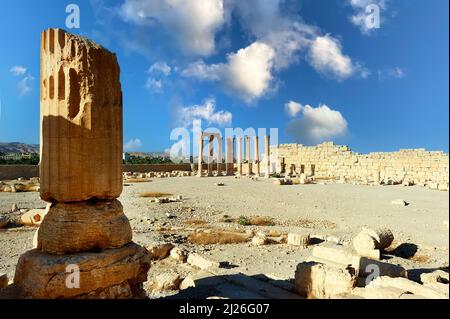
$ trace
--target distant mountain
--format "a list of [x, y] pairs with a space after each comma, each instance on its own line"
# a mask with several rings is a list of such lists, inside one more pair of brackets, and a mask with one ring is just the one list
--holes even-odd
[[0, 153], [39, 153], [39, 144], [26, 144], [17, 142], [7, 143], [1, 143], [0, 141]]

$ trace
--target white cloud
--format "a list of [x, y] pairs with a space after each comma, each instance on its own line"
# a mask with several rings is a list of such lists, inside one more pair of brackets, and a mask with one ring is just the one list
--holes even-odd
[[222, 75], [223, 69], [223, 64], [215, 64], [207, 65], [204, 61], [200, 60], [188, 65], [181, 73], [182, 76], [195, 78], [199, 80], [218, 81], [220, 80]]
[[342, 53], [342, 46], [338, 39], [334, 38], [329, 35], [325, 35], [316, 38], [312, 44], [309, 51], [309, 60], [311, 65], [319, 72], [325, 74], [334, 76], [338, 79], [345, 79], [351, 76], [355, 71], [356, 66], [352, 62], [351, 58]]
[[171, 71], [171, 67], [165, 62], [163, 61], [159, 61], [150, 66], [148, 73], [159, 73], [165, 75], [163, 76], [167, 76], [170, 75]]
[[398, 67], [393, 67], [395, 68], [389, 68], [381, 70], [378, 71], [378, 79], [381, 81], [383, 81], [389, 78], [400, 79], [404, 78], [405, 76], [405, 72], [402, 68]]
[[13, 66], [10, 70], [11, 73], [15, 76], [17, 76], [25, 74], [27, 71], [28, 70], [24, 67], [20, 66]]
[[140, 25], [145, 25], [150, 26], [161, 25], [167, 30], [169, 34], [173, 35], [183, 50], [188, 53], [203, 56], [207, 56], [214, 52], [215, 48], [215, 33], [222, 27], [226, 20], [223, 0], [126, 0], [121, 7], [121, 15], [124, 20]]
[[162, 80], [158, 80], [150, 77], [150, 78], [147, 79], [145, 86], [145, 88], [155, 93], [161, 93], [163, 90], [163, 82]]
[[221, 110], [222, 111], [216, 111], [216, 102], [214, 98], [211, 98], [206, 100], [203, 104], [184, 107], [180, 107], [177, 111], [177, 122], [184, 127], [189, 127], [194, 120], [205, 120], [209, 125], [216, 124], [220, 126], [224, 126], [231, 125], [232, 119], [232, 115], [230, 112]]
[[17, 89], [18, 89], [20, 95], [23, 96], [27, 94], [32, 90], [30, 82], [31, 82], [35, 79], [34, 78], [33, 76], [28, 74], [28, 75], [23, 78], [17, 85]]
[[255, 42], [249, 46], [227, 56], [227, 63], [206, 65], [203, 61], [198, 61], [188, 66], [182, 73], [183, 76], [194, 77], [200, 80], [221, 81], [226, 88], [234, 94], [238, 94], [244, 101], [250, 102], [262, 96], [269, 91], [271, 82], [274, 79], [272, 74], [275, 54], [274, 49], [265, 43]]
[[227, 86], [239, 94], [248, 102], [260, 97], [265, 94], [268, 90], [273, 77], [272, 72], [275, 54], [274, 49], [265, 43], [255, 42], [249, 46], [236, 52], [228, 56], [228, 62], [226, 70]]
[[140, 139], [138, 138], [134, 138], [136, 139], [131, 139], [126, 143], [125, 143], [124, 147], [124, 151], [131, 152], [131, 151], [135, 151], [139, 150], [142, 146], [142, 143]]
[[277, 70], [282, 69], [298, 61], [298, 53], [307, 47], [313, 38], [318, 34], [319, 30], [313, 26], [302, 23], [298, 17], [294, 17], [286, 10], [281, 10], [286, 1], [280, 0], [248, 0], [244, 1], [235, 1], [235, 10], [245, 30], [259, 41], [267, 44], [272, 47], [275, 51], [274, 65]]
[[292, 117], [296, 117], [298, 113], [302, 110], [302, 105], [296, 102], [292, 101], [291, 101], [285, 104], [285, 110], [291, 118]]
[[380, 18], [383, 18], [382, 11], [386, 10], [386, 6], [387, 0], [347, 0], [347, 3], [354, 9], [354, 14], [350, 17], [350, 21], [356, 26], [360, 29], [361, 33], [367, 35], [373, 31], [377, 29], [373, 28], [369, 28], [367, 22], [367, 18], [371, 13], [371, 11], [367, 12], [366, 10], [369, 5], [375, 5], [379, 8], [380, 14]]
[[303, 105], [296, 103], [300, 108], [298, 114], [302, 114], [300, 118], [292, 120], [288, 125], [287, 132], [295, 138], [297, 142], [304, 144], [315, 144], [330, 140], [343, 135], [347, 132], [347, 122], [340, 112], [332, 109], [326, 105], [320, 105], [315, 108], [309, 105]]

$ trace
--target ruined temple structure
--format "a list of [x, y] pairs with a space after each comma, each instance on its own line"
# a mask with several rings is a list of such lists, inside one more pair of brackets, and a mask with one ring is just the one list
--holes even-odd
[[133, 243], [131, 227], [121, 204], [117, 199], [122, 191], [122, 96], [119, 66], [115, 55], [89, 40], [58, 29], [48, 29], [41, 34], [41, 158], [40, 165], [41, 199], [52, 203], [35, 237], [35, 248], [23, 254], [18, 262], [13, 283], [24, 297], [35, 298], [130, 298], [139, 296], [143, 293], [142, 284], [146, 280], [150, 262], [145, 248]]
[[423, 149], [404, 149], [397, 152], [378, 152], [366, 154], [361, 154], [354, 152], [347, 146], [334, 145], [331, 141], [315, 146], [306, 146], [299, 144], [281, 144], [271, 150], [272, 156], [276, 158], [277, 172], [283, 173], [287, 171], [295, 175], [306, 174], [321, 179], [338, 179], [344, 181], [366, 181], [378, 183], [404, 183], [408, 184], [426, 186], [432, 189], [448, 190], [449, 182], [449, 155], [441, 151], [427, 151]]
[[[245, 159], [247, 163], [246, 175], [252, 175], [261, 176], [260, 167], [259, 140], [258, 136], [254, 136], [254, 163], [252, 162], [251, 155], [251, 137], [247, 135], [243, 137], [226, 138], [225, 168], [227, 177], [234, 175], [234, 145], [236, 142], [237, 148], [237, 176], [243, 176], [243, 140], [245, 143]], [[208, 140], [207, 176], [214, 176], [214, 141], [217, 141], [218, 145], [217, 160], [217, 176], [223, 176], [223, 154], [222, 138], [220, 133], [204, 132], [200, 132], [199, 141], [198, 169], [197, 176], [200, 177], [204, 176], [203, 171], [204, 161], [204, 157], [203, 153], [204, 149], [204, 139]], [[266, 160], [265, 177], [269, 179], [270, 173], [270, 137], [265, 135], [265, 156]], [[255, 171], [253, 172], [253, 164], [255, 164]]]

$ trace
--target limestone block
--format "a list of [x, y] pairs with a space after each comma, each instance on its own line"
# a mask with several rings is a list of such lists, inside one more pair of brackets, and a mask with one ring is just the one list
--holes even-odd
[[190, 253], [188, 256], [187, 260], [188, 264], [199, 268], [203, 270], [209, 269], [212, 268], [218, 268], [220, 267], [220, 263], [216, 261], [211, 260], [199, 254], [195, 253]]
[[361, 232], [353, 239], [353, 245], [356, 251], [359, 252], [372, 250], [376, 249], [377, 244], [375, 238], [374, 238], [368, 234], [367, 233]]
[[392, 205], [403, 206], [407, 206], [408, 204], [407, 202], [401, 199], [395, 199], [397, 200], [392, 200], [391, 203]]
[[302, 262], [297, 265], [295, 276], [295, 286], [298, 293], [302, 296], [308, 298], [327, 299], [339, 294], [350, 293], [357, 283], [356, 276], [347, 270], [332, 267], [325, 264], [313, 262]]
[[385, 227], [380, 227], [376, 229], [371, 229], [364, 227], [363, 226], [362, 232], [367, 234], [374, 238], [376, 242], [376, 249], [385, 249], [389, 247], [392, 243], [394, 239], [394, 236], [392, 232], [389, 228]]
[[100, 201], [93, 203], [88, 202], [72, 203], [57, 203], [52, 206], [42, 222], [38, 231], [37, 240], [37, 248], [47, 253], [58, 254], [73, 253], [95, 249], [118, 248], [131, 242], [132, 238], [132, 233], [130, 224], [124, 213], [121, 203], [117, 200], [111, 201]]
[[323, 246], [316, 246], [312, 252], [312, 261], [318, 261], [332, 265], [336, 267], [340, 267], [344, 269], [350, 268], [354, 269], [358, 276], [364, 278], [372, 274], [376, 271], [379, 276], [402, 277], [406, 277], [406, 270], [401, 266], [357, 255], [348, 248], [340, 246], [329, 247]]
[[[145, 249], [133, 243], [131, 243], [121, 248], [105, 250], [101, 252], [86, 252], [67, 255], [54, 255], [42, 252], [36, 249], [28, 251], [19, 258], [14, 279], [14, 283], [25, 297], [44, 299], [73, 298], [128, 282], [133, 291], [138, 290], [147, 278], [147, 272], [150, 266], [150, 261]], [[72, 283], [73, 266], [77, 266], [80, 272], [79, 288], [67, 287], [67, 282]]]
[[120, 80], [120, 69], [115, 55], [88, 39], [70, 34], [60, 29], [48, 29], [41, 34], [41, 81], [40, 85], [41, 97], [41, 137], [40, 188], [41, 198], [46, 201], [75, 202], [94, 198], [103, 199], [113, 199], [118, 198], [122, 190], [122, 96]]
[[25, 213], [20, 217], [20, 221], [22, 225], [27, 226], [39, 226], [47, 213], [47, 209], [31, 209]]
[[252, 244], [256, 246], [260, 246], [265, 245], [268, 243], [268, 237], [262, 234], [258, 234], [252, 238]]
[[425, 273], [421, 274], [420, 278], [422, 283], [424, 284], [433, 283], [441, 283], [448, 284], [449, 282], [449, 273], [442, 270], [437, 270], [430, 273]]
[[380, 276], [385, 276], [394, 278], [399, 277], [407, 277], [407, 272], [402, 266], [385, 262], [380, 261], [365, 257], [361, 257], [359, 261], [358, 272], [360, 277], [366, 277], [372, 275], [376, 273]]
[[405, 278], [393, 278], [385, 276], [381, 276], [373, 280], [370, 284], [371, 286], [380, 287], [391, 287], [403, 290], [403, 291], [417, 295], [423, 296], [427, 298], [436, 299], [448, 299], [449, 295], [448, 290], [444, 293], [433, 289], [412, 281]]
[[178, 247], [174, 247], [176, 248], [171, 249], [170, 253], [170, 257], [177, 261], [182, 262], [186, 262], [188, 253], [187, 252], [187, 251], [182, 248]]
[[145, 246], [149, 255], [152, 260], [161, 260], [166, 258], [170, 255], [171, 251], [174, 247], [175, 246], [169, 243], [165, 243], [161, 244], [158, 244]]
[[293, 233], [289, 233], [288, 235], [287, 242], [288, 244], [298, 246], [304, 248], [308, 247], [310, 240], [310, 234], [303, 234]]
[[369, 286], [362, 288], [355, 288], [352, 292], [352, 294], [361, 297], [365, 299], [400, 299], [403, 294], [404, 296], [405, 291], [401, 289], [392, 287], [377, 287], [369, 285]]
[[158, 292], [160, 292], [170, 290], [178, 290], [180, 285], [181, 281], [180, 275], [172, 272], [166, 272], [156, 276], [151, 285], [152, 290]]

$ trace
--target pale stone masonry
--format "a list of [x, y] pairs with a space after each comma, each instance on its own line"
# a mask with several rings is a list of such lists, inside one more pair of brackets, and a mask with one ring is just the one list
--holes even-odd
[[87, 39], [70, 34], [60, 29], [50, 29], [42, 33], [41, 39], [40, 98], [41, 103], [40, 114], [41, 125], [40, 152], [40, 191], [42, 200], [70, 202], [88, 200], [92, 198], [104, 198], [113, 199], [118, 197], [122, 191], [122, 92], [120, 82], [120, 68], [117, 62], [116, 55]]
[[282, 172], [284, 167], [292, 167], [297, 174], [305, 173], [313, 175], [317, 178], [327, 178], [351, 180], [366, 180], [374, 182], [393, 180], [398, 181], [411, 180], [414, 184], [427, 185], [432, 188], [448, 189], [449, 177], [449, 155], [441, 151], [427, 151], [423, 149], [402, 149], [396, 152], [377, 152], [366, 154], [361, 154], [354, 152], [347, 146], [334, 145], [331, 141], [315, 146], [306, 146], [299, 144], [281, 144], [277, 147], [272, 147], [271, 152], [277, 159], [277, 172]]
[[[41, 199], [50, 202], [48, 210], [35, 236], [34, 248], [21, 255], [17, 264], [13, 282], [21, 297], [43, 299], [78, 298], [129, 298], [143, 296], [143, 284], [146, 280], [151, 261], [145, 248], [132, 242], [132, 229], [118, 198], [122, 190], [122, 96], [119, 65], [114, 54], [85, 38], [70, 34], [60, 29], [48, 29], [41, 34], [41, 160], [40, 165]], [[68, 276], [72, 271], [79, 276], [79, 284], [69, 285]]]

